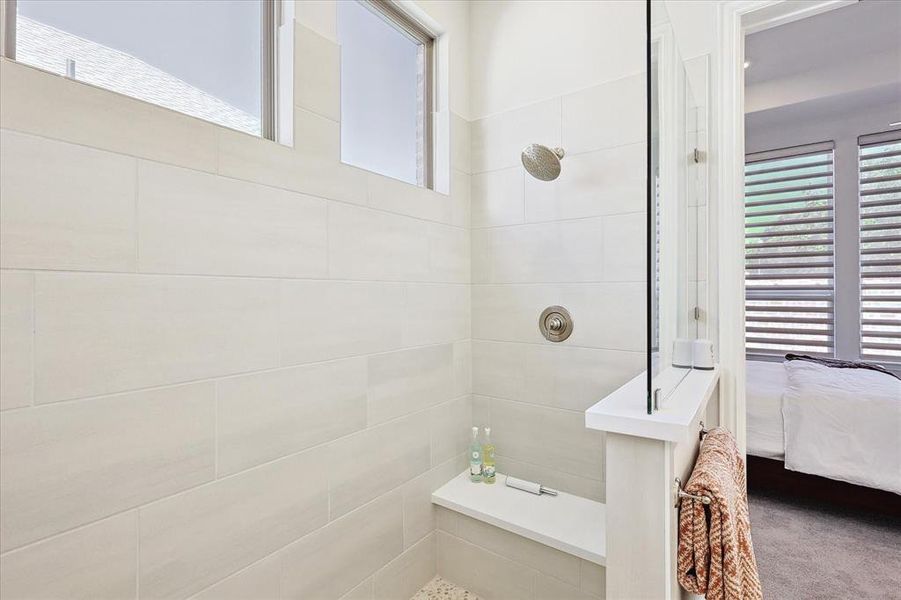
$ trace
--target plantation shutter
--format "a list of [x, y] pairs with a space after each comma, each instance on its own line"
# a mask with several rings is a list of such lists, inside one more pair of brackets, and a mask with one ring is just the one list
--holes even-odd
[[776, 357], [791, 352], [828, 356], [834, 355], [834, 225], [833, 198], [833, 142], [820, 143], [746, 155], [745, 169], [746, 327], [746, 352], [749, 357]]
[[860, 263], [860, 278], [861, 358], [901, 363], [901, 132], [896, 131], [859, 137]]

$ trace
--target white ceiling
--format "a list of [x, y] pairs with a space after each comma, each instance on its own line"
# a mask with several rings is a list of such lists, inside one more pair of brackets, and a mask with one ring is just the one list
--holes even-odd
[[752, 64], [746, 71], [746, 85], [750, 86], [758, 83], [824, 67], [832, 63], [858, 60], [864, 66], [866, 57], [876, 54], [894, 54], [897, 61], [894, 75], [901, 80], [901, 0], [864, 0], [858, 3], [749, 35], [746, 40], [746, 57]]

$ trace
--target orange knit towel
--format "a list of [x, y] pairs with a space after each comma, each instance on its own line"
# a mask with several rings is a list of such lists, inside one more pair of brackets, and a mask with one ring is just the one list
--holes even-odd
[[687, 592], [702, 594], [709, 600], [762, 600], [762, 593], [751, 538], [744, 463], [731, 433], [723, 428], [716, 428], [707, 433], [701, 445], [697, 461], [685, 489], [688, 493], [711, 498], [711, 503], [705, 506], [702, 502], [687, 498], [682, 499], [679, 518], [678, 581]]

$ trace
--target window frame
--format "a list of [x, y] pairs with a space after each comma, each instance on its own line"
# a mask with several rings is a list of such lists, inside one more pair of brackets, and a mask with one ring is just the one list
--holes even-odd
[[435, 178], [434, 159], [434, 143], [433, 114], [435, 110], [436, 86], [435, 44], [437, 39], [425, 26], [388, 0], [356, 0], [360, 4], [384, 20], [398, 31], [423, 47], [423, 79], [421, 93], [420, 117], [418, 125], [422, 131], [420, 138], [421, 148], [421, 164], [417, 178], [417, 184], [427, 189], [434, 189]]
[[[278, 120], [278, 33], [282, 15], [282, 0], [259, 0], [261, 15], [261, 59], [260, 82], [261, 88], [260, 105], [260, 138], [277, 142]], [[10, 60], [16, 61], [17, 0], [2, 0], [2, 19], [3, 43], [0, 49], [0, 54]], [[151, 102], [142, 98], [127, 95], [108, 88], [100, 88], [106, 91], [164, 108], [226, 128], [231, 129], [228, 125], [202, 118]], [[38, 67], [24, 63], [19, 63], [32, 68], [43, 70]], [[79, 81], [76, 77], [73, 81]]]
[[[835, 163], [835, 141], [828, 140], [819, 142], [746, 154], [744, 166], [743, 201], [745, 208], [745, 251], [744, 258], [745, 276], [745, 312], [749, 312], [748, 303], [756, 301], [809, 301], [815, 304], [825, 302], [829, 306], [818, 309], [812, 305], [806, 309], [782, 312], [807, 312], [809, 325], [826, 324], [826, 329], [811, 329], [810, 335], [828, 335], [829, 341], [821, 351], [800, 349], [806, 340], [796, 340], [796, 348], [789, 348], [791, 333], [804, 333], [802, 326], [792, 331], [792, 325], [801, 325], [805, 323], [799, 314], [798, 322], [782, 321], [790, 317], [773, 317], [773, 323], [783, 323], [783, 325], [765, 324], [766, 318], [760, 317], [754, 320], [764, 323], [756, 329], [764, 334], [763, 338], [755, 339], [751, 343], [767, 343], [766, 334], [780, 334], [780, 338], [772, 338], [771, 345], [782, 345], [783, 349], [748, 348], [748, 327], [753, 326], [746, 315], [744, 321], [746, 359], [752, 360], [778, 360], [787, 352], [794, 352], [835, 357], [837, 352], [836, 323], [839, 319], [836, 309], [836, 293], [837, 287], [835, 267], [838, 250], [836, 239], [837, 220], [836, 216]], [[767, 212], [784, 210], [779, 205], [789, 205], [805, 201], [803, 196], [770, 200], [755, 200], [756, 196], [787, 194], [795, 186], [790, 182], [799, 178], [815, 179], [828, 178], [828, 183], [810, 185], [795, 189], [801, 192], [805, 189], [826, 188], [826, 194], [817, 198], [826, 202], [823, 206], [800, 212], [801, 208], [791, 209], [783, 216], [791, 221], [797, 213], [811, 212], [824, 213], [823, 217], [813, 217], [821, 221], [828, 214], [828, 227], [814, 227], [820, 231], [805, 232], [800, 228], [797, 233], [784, 232], [782, 236], [819, 235], [829, 236], [822, 243], [829, 246], [829, 260], [819, 264], [818, 257], [799, 256], [800, 262], [782, 268], [828, 268], [827, 273], [811, 273], [809, 279], [827, 279], [831, 282], [828, 287], [810, 283], [803, 291], [797, 286], [789, 286], [784, 292], [767, 289], [757, 290], [747, 284], [749, 279], [760, 280], [775, 279], [802, 280], [801, 274], [779, 274], [777, 267], [783, 260], [792, 263], [788, 254], [776, 257], [776, 263], [758, 268], [774, 274], [769, 278], [761, 274], [748, 275], [748, 270], [755, 268], [747, 262], [755, 258], [748, 243], [748, 217], [755, 215], [746, 211], [750, 193], [755, 206], [762, 206]], [[771, 190], [749, 190], [748, 185], [766, 185], [779, 182], [779, 175], [792, 170], [810, 169], [823, 162], [813, 163], [808, 168], [804, 164], [789, 166], [779, 166], [761, 170], [761, 174], [771, 172], [777, 177], [770, 183], [763, 180], [747, 182], [748, 177], [756, 174], [748, 171], [749, 165], [764, 163], [778, 164], [783, 160], [828, 155], [828, 161], [820, 166], [828, 166], [828, 171], [822, 174], [814, 173], [805, 176], [794, 174], [784, 179], [785, 191], [775, 188]], [[792, 244], [785, 242], [776, 242], [777, 255], [781, 247], [790, 248], [815, 244], [817, 240], [805, 240]], [[771, 310], [759, 309], [754, 312], [781, 312], [775, 307]], [[764, 226], [780, 226], [778, 218]], [[749, 234], [754, 238], [767, 237], [764, 233]], [[807, 347], [821, 346], [820, 342], [810, 342]], [[769, 233], [770, 237], [781, 234]], [[810, 319], [818, 319], [816, 324]]]

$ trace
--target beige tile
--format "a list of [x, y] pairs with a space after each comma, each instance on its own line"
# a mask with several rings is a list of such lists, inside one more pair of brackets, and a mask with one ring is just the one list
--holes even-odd
[[334, 121], [340, 121], [340, 46], [335, 42], [296, 22], [294, 32], [294, 102], [296, 106], [309, 110]]
[[6, 600], [26, 600], [64, 598], [74, 600], [122, 600], [136, 597], [136, 513], [126, 513], [4, 555], [0, 559], [0, 595]]
[[436, 466], [446, 461], [464, 454], [470, 441], [470, 434], [472, 423], [472, 401], [468, 395], [437, 406], [430, 410], [431, 456], [431, 465]]
[[472, 227], [486, 227], [524, 223], [524, 171], [521, 165], [505, 169], [474, 174], [471, 180]]
[[459, 456], [448, 460], [406, 483], [403, 487], [404, 527], [404, 547], [408, 548], [436, 529], [437, 525], [437, 506], [431, 502], [431, 493], [459, 474], [465, 467], [463, 457]]
[[452, 217], [453, 207], [450, 196], [429, 189], [375, 173], [368, 173], [369, 205], [373, 208], [443, 223], [449, 223]]
[[576, 586], [570, 585], [552, 577], [540, 573], [536, 576], [535, 585], [535, 600], [595, 600], [595, 597], [584, 593]]
[[466, 229], [460, 227], [432, 224], [428, 226], [429, 248], [429, 280], [438, 282], [469, 283], [470, 269], [470, 232]]
[[366, 360], [362, 357], [224, 379], [217, 381], [218, 414], [217, 469], [219, 476], [231, 473], [323, 443], [364, 428], [367, 414]]
[[608, 216], [603, 218], [603, 280], [608, 281], [620, 281], [643, 282], [647, 280], [646, 257], [646, 245], [647, 214], [643, 212], [629, 214]]
[[473, 285], [472, 290], [472, 338], [499, 341], [515, 341], [547, 344], [537, 328], [537, 317], [546, 306], [559, 304], [567, 308], [573, 317], [574, 329], [565, 345], [645, 352], [645, 285], [637, 283], [498, 285]]
[[498, 472], [523, 479], [539, 482], [548, 487], [600, 502], [605, 502], [605, 482], [594, 472], [587, 473], [583, 476], [564, 472], [554, 467], [537, 465], [498, 454], [496, 456]]
[[468, 285], [446, 284], [407, 284], [406, 289], [406, 312], [401, 326], [403, 334], [403, 345], [410, 346], [446, 343], [468, 339], [470, 335], [470, 294]]
[[472, 122], [472, 168], [475, 173], [513, 167], [521, 164], [520, 156], [523, 149], [531, 143], [537, 143], [552, 147], [559, 146], [561, 141], [561, 98], [555, 98], [490, 116]]
[[268, 557], [210, 587], [193, 597], [193, 600], [278, 600], [280, 596], [280, 581], [281, 565], [279, 553]]
[[341, 596], [340, 600], [374, 600], [374, 585], [373, 578], [368, 578], [360, 584], [342, 596]]
[[467, 173], [455, 170], [452, 170], [450, 176], [450, 186], [452, 209], [451, 224], [460, 227], [469, 228], [472, 216], [471, 185], [471, 176]]
[[295, 108], [293, 113], [294, 121], [294, 135], [293, 139], [295, 151], [306, 157], [317, 159], [324, 159], [336, 163], [340, 162], [340, 126], [339, 122], [322, 116], [316, 113], [300, 108]]
[[[488, 282], [501, 283], [558, 282], [598, 281], [602, 280], [602, 265], [605, 264], [603, 226], [600, 218], [492, 228], [488, 230], [476, 230], [474, 234], [487, 235], [490, 242], [478, 244], [479, 249], [486, 248], [488, 253]], [[484, 282], [485, 276], [481, 275], [479, 280]]]
[[296, 0], [294, 9], [295, 19], [300, 24], [331, 40], [337, 40], [337, 21], [336, 0]]
[[455, 397], [470, 394], [472, 391], [472, 345], [471, 340], [454, 343], [455, 385]]
[[195, 489], [140, 509], [140, 598], [185, 597], [197, 592], [324, 525], [327, 521], [328, 504], [326, 483], [328, 466], [321, 452], [312, 451], [283, 459]]
[[425, 223], [412, 218], [336, 203], [329, 206], [329, 272], [331, 277], [339, 279], [411, 281], [427, 280], [429, 273], [429, 248], [428, 229]]
[[0, 271], [0, 373], [0, 410], [31, 405], [33, 392], [33, 330], [34, 326], [33, 311], [34, 302], [33, 277], [32, 273]]
[[402, 513], [399, 491], [381, 497], [291, 545], [283, 554], [282, 593], [285, 599], [306, 599], [327, 600], [336, 599], [352, 589], [400, 554], [403, 550]]
[[301, 277], [325, 277], [327, 273], [327, 216], [326, 201], [278, 189], [142, 160], [139, 165], [139, 267], [144, 272], [161, 273]]
[[451, 168], [467, 174], [472, 173], [471, 160], [471, 125], [469, 121], [458, 115], [452, 112], [450, 116], [451, 150]]
[[590, 562], [581, 560], [581, 590], [590, 595], [600, 598], [604, 598], [606, 591], [606, 572], [605, 568]]
[[525, 221], [530, 222], [540, 222], [563, 219], [571, 219], [621, 213], [645, 211], [646, 207], [646, 144], [642, 142], [614, 148], [567, 156], [563, 164], [563, 176], [552, 182], [543, 182], [527, 176], [524, 189]]
[[382, 283], [283, 281], [281, 289], [280, 320], [281, 352], [283, 365], [319, 361], [348, 356], [360, 355], [396, 349], [401, 346], [402, 325], [398, 323], [399, 312], [405, 304], [404, 284]]
[[641, 352], [630, 352], [565, 346], [561, 344], [549, 345], [478, 341], [474, 341], [472, 346], [473, 358], [473, 392], [479, 394], [572, 410], [583, 411], [631, 379], [646, 368], [646, 355]]
[[9, 131], [1, 131], [0, 136], [0, 152], [3, 158], [0, 168], [0, 263], [4, 268], [21, 268], [77, 270], [134, 271], [136, 262], [135, 245], [135, 200], [136, 164], [133, 158]]
[[436, 506], [437, 520], [437, 526], [438, 530], [448, 533], [452, 535], [456, 535], [457, 519], [458, 513], [445, 508]]
[[460, 514], [457, 518], [456, 536], [489, 551], [578, 587], [580, 583], [580, 559], [574, 556]]
[[440, 576], [465, 588], [486, 600], [528, 600], [533, 598], [536, 571], [525, 566], [488, 551], [480, 547], [443, 532], [438, 532], [438, 572]]
[[174, 493], [212, 479], [214, 475], [214, 401], [212, 384], [203, 383], [59, 404], [0, 414], [2, 437], [0, 483], [2, 547], [5, 551]]
[[336, 162], [326, 155], [313, 156], [277, 143], [227, 129], [220, 129], [220, 143], [219, 174], [291, 190], [319, 197], [366, 205], [367, 199], [366, 171]]
[[223, 128], [183, 114], [8, 60], [0, 62], [0, 78], [4, 83], [0, 92], [0, 127], [31, 133], [102, 149], [211, 172], [215, 172], [217, 157], [217, 132]]
[[603, 435], [599, 432], [585, 429], [584, 412], [570, 411], [548, 408], [517, 402], [492, 398], [490, 404], [493, 439], [498, 453], [519, 460], [542, 466], [555, 468], [563, 472], [603, 480], [603, 468], [604, 452]]
[[374, 577], [374, 599], [379, 600], [405, 600], [413, 597], [420, 588], [427, 583], [436, 575], [437, 565], [437, 535], [433, 533], [418, 542], [377, 572]]
[[646, 92], [645, 75], [637, 74], [580, 91], [563, 97], [563, 143], [568, 153], [574, 154], [604, 148], [609, 148], [643, 141], [646, 136]]
[[35, 353], [36, 401], [42, 403], [193, 380], [277, 366], [277, 282], [260, 280], [101, 274], [48, 274], [36, 274], [35, 292], [36, 318]]
[[368, 356], [368, 395], [367, 408], [369, 426], [377, 424], [433, 406], [454, 397], [454, 376], [453, 345], [428, 346]]
[[428, 413], [423, 412], [406, 417], [354, 434], [331, 443], [324, 452], [329, 459], [330, 518], [333, 520], [343, 515], [406, 482], [430, 469], [429, 446]]

